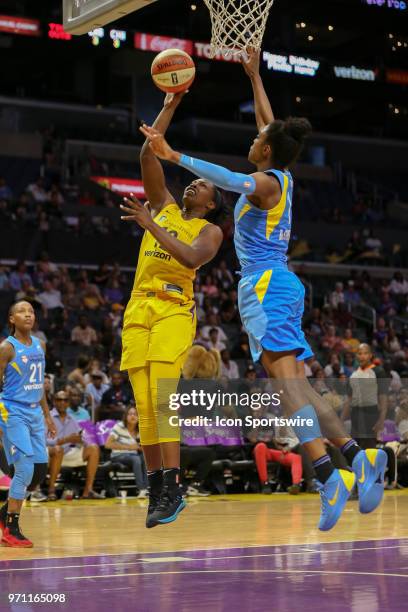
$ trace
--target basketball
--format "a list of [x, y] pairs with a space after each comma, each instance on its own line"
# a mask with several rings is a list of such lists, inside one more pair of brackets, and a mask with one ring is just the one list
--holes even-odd
[[184, 51], [175, 48], [173, 49], [168, 49], [160, 53], [154, 58], [151, 68], [151, 75], [156, 86], [161, 90], [167, 93], [177, 93], [187, 90], [193, 82], [195, 77], [195, 65], [191, 57]]

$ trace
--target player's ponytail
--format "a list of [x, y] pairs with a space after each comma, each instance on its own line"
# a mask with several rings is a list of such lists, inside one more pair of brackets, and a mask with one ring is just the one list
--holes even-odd
[[271, 148], [271, 156], [274, 167], [282, 169], [294, 163], [300, 154], [307, 138], [312, 133], [312, 127], [308, 119], [299, 117], [289, 117], [284, 121], [280, 120], [276, 120], [269, 125], [266, 130], [267, 135], [266, 142]]
[[299, 117], [290, 117], [285, 121], [284, 128], [285, 134], [297, 141], [298, 143], [303, 145], [306, 139], [312, 132], [312, 127], [308, 119]]

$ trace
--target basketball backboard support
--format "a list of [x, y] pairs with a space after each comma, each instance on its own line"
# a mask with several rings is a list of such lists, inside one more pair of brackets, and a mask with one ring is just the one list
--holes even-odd
[[101, 27], [130, 13], [147, 6], [158, 0], [63, 0], [63, 24], [65, 31], [75, 35], [84, 34], [98, 27]]

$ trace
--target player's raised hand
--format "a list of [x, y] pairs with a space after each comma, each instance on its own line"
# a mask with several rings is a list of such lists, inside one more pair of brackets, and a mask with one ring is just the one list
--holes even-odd
[[123, 212], [127, 213], [127, 215], [121, 216], [121, 219], [125, 221], [129, 221], [138, 223], [141, 227], [145, 229], [153, 222], [152, 220], [151, 213], [149, 208], [148, 201], [144, 206], [132, 193], [130, 198], [124, 198], [124, 203], [126, 204], [121, 204], [120, 207]]
[[260, 56], [261, 50], [250, 46], [246, 48], [245, 55], [241, 56], [240, 60], [243, 67], [246, 73], [251, 79], [258, 75], [259, 75], [260, 65]]
[[175, 156], [175, 152], [170, 146], [165, 139], [163, 135], [155, 129], [144, 124], [139, 128], [139, 129], [148, 140], [149, 138], [149, 145], [155, 155], [161, 159], [172, 161], [176, 161]]
[[182, 100], [184, 96], [188, 93], [188, 90], [185, 91], [177, 93], [167, 93], [164, 100], [163, 106], [166, 108], [173, 108], [178, 106]]

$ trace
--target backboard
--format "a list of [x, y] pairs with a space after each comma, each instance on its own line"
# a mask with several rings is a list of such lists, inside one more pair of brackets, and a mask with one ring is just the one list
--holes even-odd
[[65, 31], [74, 34], [84, 34], [98, 27], [101, 27], [132, 12], [147, 6], [158, 0], [63, 0], [63, 23]]

